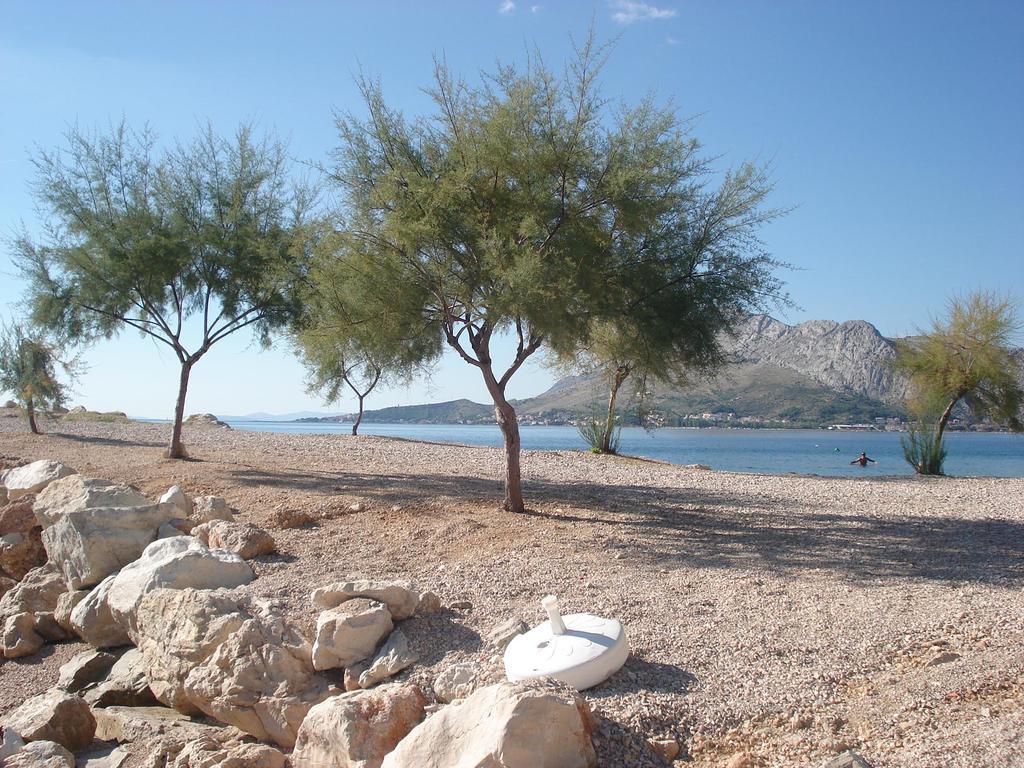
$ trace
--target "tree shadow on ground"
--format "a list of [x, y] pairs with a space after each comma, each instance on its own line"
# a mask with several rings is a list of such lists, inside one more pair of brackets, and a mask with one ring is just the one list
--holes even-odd
[[167, 447], [165, 442], [150, 441], [131, 439], [112, 438], [108, 437], [72, 434], [59, 432], [50, 432], [50, 436], [68, 440], [73, 442], [114, 447], [137, 447], [160, 448]]
[[[585, 545], [599, 539], [603, 548], [624, 551], [632, 562], [644, 562], [660, 568], [749, 568], [780, 572], [817, 569], [830, 570], [854, 580], [901, 578], [940, 582], [996, 583], [1015, 587], [1024, 584], [1024, 523], [1007, 519], [969, 519], [939, 516], [844, 514], [831, 507], [795, 503], [785, 498], [688, 488], [568, 483], [529, 479], [529, 497], [543, 500], [543, 507], [529, 510], [514, 520], [536, 520], [571, 527], [573, 540]], [[340, 492], [359, 496], [368, 502], [407, 507], [494, 503], [504, 495], [500, 481], [459, 475], [377, 474], [334, 472], [314, 474], [300, 470], [269, 471], [246, 467], [231, 471], [234, 479], [242, 485], [300, 490], [332, 497]]]

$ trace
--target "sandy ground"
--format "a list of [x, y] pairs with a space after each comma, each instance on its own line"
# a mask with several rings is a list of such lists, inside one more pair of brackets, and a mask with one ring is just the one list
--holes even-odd
[[[281, 553], [254, 562], [259, 576], [249, 590], [281, 601], [284, 609], [308, 626], [316, 618], [306, 596], [314, 586], [355, 575], [411, 578], [449, 603], [465, 600], [472, 606], [406, 622], [405, 630], [422, 657], [410, 677], [427, 685], [452, 661], [488, 657], [482, 636], [513, 615], [535, 624], [543, 618], [538, 599], [553, 591], [566, 612], [584, 611], [619, 617], [634, 651], [624, 670], [586, 695], [599, 718], [596, 740], [602, 766], [665, 766], [645, 745], [650, 738], [676, 738], [682, 748], [678, 766], [819, 766], [845, 748], [855, 748], [877, 768], [1024, 766], [1024, 479], [884, 478], [868, 470], [863, 479], [733, 474], [570, 452], [525, 452], [523, 462], [529, 513], [517, 516], [499, 510], [501, 455], [495, 450], [367, 437], [255, 434], [210, 427], [186, 429], [190, 461], [163, 459], [166, 426], [139, 424], [52, 424], [48, 436], [33, 437], [13, 418], [1, 418], [0, 455], [14, 460], [56, 458], [88, 475], [128, 482], [155, 496], [176, 482], [193, 494], [217, 493], [240, 510], [240, 519], [266, 525], [275, 509], [302, 509], [317, 518], [313, 526], [274, 532]], [[55, 682], [57, 665], [78, 648], [69, 644], [26, 662], [0, 664], [0, 712]]]

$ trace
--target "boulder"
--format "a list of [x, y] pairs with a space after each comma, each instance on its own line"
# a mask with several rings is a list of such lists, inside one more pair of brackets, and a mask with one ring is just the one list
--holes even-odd
[[288, 760], [281, 751], [264, 744], [245, 743], [227, 746], [210, 737], [203, 737], [181, 745], [166, 745], [158, 749], [150, 758], [150, 765], [166, 766], [166, 768], [284, 768]]
[[93, 708], [100, 708], [116, 706], [133, 707], [144, 707], [153, 706], [158, 703], [149, 686], [144, 659], [141, 652], [137, 648], [132, 648], [123, 654], [112, 666], [104, 679], [85, 693], [84, 698]]
[[74, 470], [59, 462], [47, 460], [39, 460], [23, 466], [9, 469], [0, 474], [0, 484], [6, 488], [8, 502], [17, 500], [26, 495], [40, 492], [54, 481], [67, 476], [75, 474]]
[[301, 726], [291, 760], [292, 768], [379, 768], [382, 761], [424, 716], [426, 699], [423, 693], [417, 686], [409, 684], [390, 684], [371, 690], [348, 693], [330, 698], [311, 708]]
[[336, 607], [348, 600], [358, 597], [366, 598], [386, 604], [394, 620], [403, 620], [413, 615], [419, 603], [419, 594], [412, 583], [407, 581], [381, 582], [365, 580], [355, 580], [331, 584], [314, 590], [311, 595], [312, 604], [319, 609], [328, 609]]
[[5, 725], [20, 734], [25, 741], [53, 741], [74, 752], [83, 750], [90, 745], [96, 730], [96, 722], [87, 704], [79, 697], [55, 688], [27, 700], [6, 716]]
[[17, 585], [17, 581], [5, 576], [0, 575], [0, 598]]
[[54, 564], [48, 563], [28, 572], [23, 579], [0, 598], [0, 619], [19, 613], [54, 612], [61, 595], [68, 591], [60, 572]]
[[39, 525], [33, 511], [35, 497], [30, 495], [22, 498], [15, 502], [8, 503], [0, 509], [0, 537], [12, 533], [26, 533]]
[[3, 763], [4, 768], [75, 768], [75, 757], [68, 749], [53, 741], [41, 740], [30, 742]]
[[3, 627], [2, 648], [4, 657], [10, 659], [20, 658], [36, 653], [46, 641], [36, 630], [36, 621], [35, 614], [25, 612], [6, 617]]
[[67, 509], [61, 513], [56, 521], [43, 529], [42, 539], [50, 560], [59, 563], [68, 587], [74, 589], [97, 584], [126, 565], [138, 559], [146, 548], [156, 537], [158, 528], [176, 515], [176, 508], [169, 504], [148, 504], [143, 506], [121, 507], [94, 507], [82, 509]]
[[419, 658], [409, 647], [408, 640], [402, 630], [396, 629], [391, 634], [386, 642], [373, 659], [368, 669], [359, 676], [359, 685], [363, 688], [368, 688], [385, 679], [394, 675], [412, 665]]
[[128, 742], [149, 742], [165, 737], [170, 741], [179, 740], [183, 742], [208, 737], [223, 741], [230, 733], [237, 736], [237, 731], [202, 722], [169, 708], [156, 706], [140, 707], [112, 706], [94, 711], [96, 722], [96, 738], [103, 741]]
[[230, 508], [225, 499], [217, 496], [208, 495], [195, 498], [193, 504], [193, 513], [192, 518], [201, 524], [213, 520], [218, 520], [233, 521], [234, 517]]
[[59, 597], [54, 612], [54, 619], [63, 629], [72, 634], [76, 633], [72, 623], [72, 614], [76, 606], [85, 599], [91, 593], [87, 590], [77, 590], [62, 593]]
[[0, 536], [0, 571], [16, 581], [22, 579], [29, 571], [46, 563], [47, 555], [41, 539], [41, 530], [38, 526], [25, 533], [15, 532]]
[[598, 764], [591, 740], [592, 717], [586, 702], [577, 692], [553, 682], [531, 681], [524, 683], [501, 683], [480, 689], [460, 703], [448, 705], [414, 728], [382, 762], [383, 768], [561, 768], [592, 768]]
[[159, 500], [162, 503], [167, 503], [172, 504], [178, 509], [180, 517], [186, 518], [191, 515], [193, 506], [193, 501], [178, 485], [174, 485], [165, 492]]
[[70, 613], [70, 624], [73, 631], [90, 645], [96, 648], [107, 648], [127, 645], [131, 643], [126, 627], [117, 620], [110, 609], [109, 596], [115, 580], [116, 574], [105, 579], [74, 606]]
[[446, 703], [469, 696], [476, 687], [479, 674], [478, 664], [471, 662], [462, 662], [450, 666], [441, 672], [435, 680], [433, 687], [438, 702]]
[[58, 687], [70, 693], [75, 693], [105, 678], [117, 659], [113, 654], [93, 650], [78, 654], [59, 668]]
[[326, 686], [313, 673], [310, 644], [288, 621], [223, 590], [212, 591], [159, 589], [145, 595], [139, 605], [132, 635], [141, 652], [151, 688], [159, 700], [185, 713], [201, 712], [261, 739], [291, 747], [307, 710], [326, 696]]
[[59, 642], [71, 639], [73, 635], [60, 626], [56, 620], [53, 612], [38, 612], [34, 614], [35, 624], [35, 631], [43, 638], [45, 642]]
[[164, 704], [186, 714], [196, 714], [200, 711], [186, 694], [184, 682], [189, 673], [207, 659], [228, 636], [240, 629], [246, 618], [239, 597], [224, 590], [211, 591], [191, 589], [157, 589], [143, 595], [137, 607], [131, 635], [143, 658], [142, 664], [152, 692]]
[[194, 537], [181, 536], [155, 541], [146, 548], [139, 559], [123, 568], [113, 579], [106, 599], [112, 618], [130, 633], [133, 625], [135, 610], [143, 596], [154, 589], [209, 589], [232, 588], [249, 583], [255, 576], [250, 566], [237, 555], [221, 550], [211, 550]]
[[224, 520], [212, 520], [195, 526], [190, 533], [212, 549], [223, 549], [234, 553], [246, 560], [274, 552], [276, 548], [275, 542], [268, 532], [250, 523], [243, 523]]
[[148, 506], [153, 503], [135, 488], [96, 478], [86, 478], [79, 475], [72, 475], [51, 484], [37, 496], [33, 508], [34, 514], [38, 524], [45, 527], [53, 524], [65, 513], [91, 509]]
[[327, 695], [326, 683], [314, 677], [310, 644], [289, 621], [280, 616], [239, 606], [244, 622], [223, 641], [207, 659], [191, 670], [184, 682], [184, 689], [190, 703], [211, 717], [234, 726], [260, 740], [273, 742], [287, 748], [294, 746], [298, 730], [309, 709]]
[[19, 734], [13, 730], [5, 726], [0, 726], [0, 766], [6, 765], [4, 761], [19, 751], [25, 744], [23, 740]]
[[0, 485], [0, 507], [8, 504], [9, 500], [6, 488], [2, 485]]
[[356, 598], [345, 602], [338, 606], [321, 612], [318, 618], [312, 660], [315, 669], [320, 670], [350, 666], [355, 663], [372, 657], [383, 639], [391, 632], [393, 625], [391, 614], [385, 605], [371, 600]]

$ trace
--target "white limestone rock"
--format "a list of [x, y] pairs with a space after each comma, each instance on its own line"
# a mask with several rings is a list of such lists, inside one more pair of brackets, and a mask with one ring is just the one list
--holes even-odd
[[287, 619], [241, 606], [242, 624], [200, 664], [191, 670], [184, 682], [185, 692], [190, 702], [212, 718], [234, 726], [262, 741], [271, 741], [288, 749], [294, 746], [299, 728], [309, 709], [328, 695], [326, 682], [314, 676], [310, 644]]
[[111, 648], [130, 644], [131, 640], [125, 627], [112, 613], [109, 602], [109, 595], [118, 574], [114, 574], [105, 579], [74, 606], [70, 614], [70, 622], [72, 630], [87, 643], [95, 648]]
[[156, 541], [147, 546], [139, 559], [124, 567], [112, 580], [107, 599], [111, 615], [130, 634], [133, 626], [135, 609], [144, 595], [155, 589], [207, 589], [232, 588], [249, 583], [255, 576], [250, 566], [237, 555], [223, 550], [211, 550], [194, 537], [180, 536]]
[[68, 590], [62, 576], [53, 563], [47, 563], [28, 572], [25, 577], [0, 598], [0, 619], [19, 613], [55, 612], [60, 597]]
[[314, 607], [325, 609], [337, 607], [347, 600], [359, 597], [378, 601], [386, 604], [394, 620], [404, 620], [413, 615], [419, 603], [420, 596], [413, 583], [408, 581], [398, 581], [382, 582], [366, 580], [352, 580], [331, 584], [314, 590], [311, 594], [311, 601]]
[[192, 518], [198, 522], [203, 523], [215, 520], [233, 521], [234, 517], [230, 507], [223, 497], [208, 495], [194, 498]]
[[291, 760], [292, 768], [379, 768], [383, 759], [424, 717], [426, 698], [418, 686], [407, 684], [392, 684], [365, 691], [358, 691], [332, 697], [311, 708], [301, 726]]
[[187, 518], [191, 515], [193, 507], [193, 501], [183, 490], [180, 486], [174, 485], [165, 492], [161, 497], [159, 502], [172, 504], [179, 510], [179, 517]]
[[361, 688], [368, 688], [383, 680], [395, 675], [413, 664], [418, 658], [417, 654], [410, 649], [406, 635], [400, 629], [396, 629], [391, 634], [386, 642], [373, 659], [368, 669], [359, 676], [359, 684]]
[[83, 750], [91, 744], [96, 728], [96, 722], [88, 705], [79, 697], [55, 688], [27, 700], [5, 717], [5, 725], [18, 733], [26, 741], [53, 741], [74, 752]]
[[267, 531], [252, 524], [222, 520], [212, 520], [192, 528], [191, 534], [197, 538], [212, 549], [223, 549], [234, 553], [247, 560], [274, 552], [277, 547], [272, 537]]
[[44, 638], [36, 631], [36, 619], [34, 613], [20, 613], [7, 617], [3, 626], [2, 646], [3, 656], [8, 659], [14, 659], [34, 654], [42, 647], [45, 642]]
[[2, 763], [5, 768], [75, 768], [75, 759], [73, 754], [63, 746], [54, 742], [46, 740], [32, 741]]
[[317, 628], [312, 657], [314, 668], [318, 670], [349, 667], [357, 662], [371, 658], [383, 639], [392, 631], [393, 625], [391, 614], [386, 606], [375, 601], [358, 598], [343, 603], [339, 606], [321, 612], [317, 620]]
[[6, 488], [8, 501], [14, 501], [29, 494], [38, 493], [54, 481], [67, 476], [75, 474], [75, 470], [59, 462], [47, 460], [39, 460], [23, 466], [10, 469], [0, 473], [0, 484]]
[[57, 522], [62, 514], [88, 509], [148, 506], [152, 504], [151, 500], [133, 487], [97, 478], [88, 478], [74, 474], [51, 483], [36, 497], [33, 509], [38, 524], [45, 527]]
[[462, 702], [445, 706], [414, 729], [382, 761], [383, 768], [566, 768], [593, 768], [598, 764], [591, 740], [592, 717], [586, 701], [575, 691], [551, 682], [531, 681], [527, 683], [501, 683], [480, 689]]

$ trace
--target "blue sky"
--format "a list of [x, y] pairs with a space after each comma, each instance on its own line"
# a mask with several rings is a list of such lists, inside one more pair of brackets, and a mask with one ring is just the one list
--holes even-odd
[[[954, 290], [997, 289], [1024, 296], [1024, 2], [748, 2], [661, 0], [654, 2], [256, 2], [0, 2], [0, 234], [39, 227], [28, 188], [32, 147], [56, 147], [66, 126], [103, 127], [124, 117], [134, 125], [148, 121], [164, 138], [187, 137], [207, 118], [224, 133], [248, 118], [289, 138], [296, 158], [320, 159], [337, 143], [331, 110], [359, 108], [352, 77], [359, 70], [381, 78], [389, 98], [412, 116], [424, 110], [433, 55], [444, 55], [455, 70], [469, 77], [501, 61], [522, 61], [525, 49], [536, 46], [551, 65], [560, 63], [593, 20], [601, 39], [618, 38], [602, 82], [607, 95], [632, 101], [651, 91], [697, 119], [695, 133], [723, 167], [749, 159], [772, 160], [777, 185], [772, 204], [794, 210], [762, 232], [771, 253], [798, 268], [783, 275], [799, 308], [782, 317], [791, 323], [814, 318], [872, 320], [885, 334], [900, 335], [926, 323]], [[230, 414], [321, 409], [321, 400], [304, 392], [303, 373], [284, 345], [263, 353], [240, 337], [217, 346], [194, 370], [187, 410]], [[169, 417], [176, 388], [176, 359], [129, 333], [90, 349], [74, 402], [144, 416]], [[475, 371], [447, 357], [430, 381], [381, 392], [368, 401], [369, 407], [465, 397], [485, 402], [487, 395]], [[553, 376], [539, 364], [522, 369], [509, 388], [512, 397], [532, 396], [546, 388]], [[0, 315], [10, 316], [22, 290], [4, 251], [0, 255]], [[329, 410], [350, 410], [347, 400]]]

